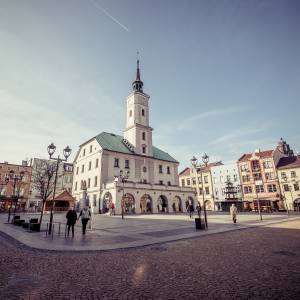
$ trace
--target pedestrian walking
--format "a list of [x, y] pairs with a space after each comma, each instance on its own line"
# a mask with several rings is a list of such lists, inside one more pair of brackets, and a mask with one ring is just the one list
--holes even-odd
[[237, 208], [234, 203], [233, 203], [230, 208], [230, 214], [232, 218], [234, 224], [235, 222], [236, 224], [237, 209]]
[[82, 234], [85, 235], [86, 229], [87, 224], [91, 217], [91, 213], [89, 209], [87, 208], [89, 207], [84, 207], [81, 211], [79, 215], [78, 220], [81, 216], [82, 226]]
[[111, 215], [115, 216], [115, 203], [112, 203], [111, 206]]
[[194, 205], [191, 203], [190, 205], [189, 203], [189, 208], [190, 218], [193, 218], [194, 209]]
[[77, 220], [77, 214], [75, 210], [74, 211], [74, 207], [70, 207], [70, 208], [66, 215], [67, 221], [67, 236], [69, 236], [70, 230], [71, 227], [72, 229], [72, 237], [74, 237], [74, 226]]
[[198, 215], [199, 219], [201, 216], [201, 205], [199, 201], [196, 207], [196, 208]]

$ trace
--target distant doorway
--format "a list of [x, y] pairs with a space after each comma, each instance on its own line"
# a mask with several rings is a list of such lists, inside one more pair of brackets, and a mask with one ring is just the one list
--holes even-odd
[[124, 209], [124, 213], [127, 214], [135, 213], [135, 200], [132, 194], [128, 193], [127, 193], [122, 197], [122, 201], [121, 205], [123, 205]]
[[158, 211], [158, 212], [167, 213], [169, 212], [168, 205], [168, 200], [166, 196], [163, 195], [159, 196], [158, 201], [157, 207]]

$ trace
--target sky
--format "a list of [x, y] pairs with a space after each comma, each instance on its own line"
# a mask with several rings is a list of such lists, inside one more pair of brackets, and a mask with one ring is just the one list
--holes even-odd
[[57, 154], [61, 154], [66, 144], [72, 148], [72, 161], [80, 144], [103, 131], [122, 134], [125, 127], [126, 109], [126, 98], [130, 93], [135, 74], [137, 50], [140, 58], [141, 77], [144, 83], [144, 92], [150, 95], [150, 124], [153, 128], [153, 144], [180, 160], [180, 169], [188, 166], [193, 155], [200, 157], [205, 152], [210, 156], [210, 160], [235, 161], [244, 153], [250, 153], [257, 149], [273, 149], [282, 136], [295, 151], [300, 151], [299, 113], [300, 107], [300, 1], [282, 0], [253, 1], [235, 0], [187, 1], [175, 0], [50, 0], [0, 0], [0, 114], [1, 118], [0, 135], [0, 162], [17, 163], [33, 157], [47, 158], [47, 145], [54, 141], [57, 147]]

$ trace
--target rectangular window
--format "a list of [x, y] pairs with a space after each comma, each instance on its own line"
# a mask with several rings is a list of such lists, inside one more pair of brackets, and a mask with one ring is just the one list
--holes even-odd
[[248, 164], [242, 164], [240, 167], [241, 171], [248, 171], [249, 169], [249, 168]]
[[90, 145], [90, 154], [92, 151], [92, 145]]
[[266, 174], [265, 172], [266, 180], [271, 180], [275, 179], [274, 172], [267, 172]]
[[97, 196], [95, 193], [93, 196], [93, 206], [96, 207], [97, 205]]
[[255, 181], [258, 180], [262, 180], [262, 176], [261, 173], [254, 173], [253, 176]]
[[182, 186], [184, 187], [185, 185], [185, 180], [183, 179], [181, 179]]
[[142, 140], [146, 140], [146, 133], [144, 131], [142, 134]]
[[99, 160], [100, 159], [96, 159], [95, 166], [95, 168], [98, 168]]
[[142, 146], [142, 153], [145, 154], [146, 154], [146, 146]]
[[294, 183], [294, 189], [295, 191], [299, 191], [299, 183]]
[[231, 180], [230, 175], [227, 175], [227, 182], [230, 182]]
[[260, 170], [260, 165], [258, 160], [255, 160], [251, 162], [252, 168], [255, 172], [256, 171]]
[[187, 181], [187, 185], [190, 186], [190, 179], [188, 177]]
[[209, 193], [209, 187], [205, 187], [205, 192], [207, 196]]
[[88, 170], [91, 170], [91, 161], [89, 162], [89, 166]]
[[192, 185], [196, 185], [196, 178], [192, 178]]
[[295, 171], [291, 171], [291, 178], [295, 178], [296, 176], [296, 172]]
[[125, 160], [125, 168], [128, 169], [130, 168], [129, 164], [129, 160]]
[[170, 174], [170, 168], [171, 167], [167, 166], [167, 174]]
[[160, 185], [163, 185], [163, 181], [161, 179], [159, 182]]
[[85, 156], [85, 149], [83, 149], [83, 156]]
[[168, 186], [171, 186], [171, 182], [169, 180], [168, 182]]
[[94, 179], [94, 187], [97, 187], [97, 176], [95, 176]]
[[238, 180], [237, 174], [232, 175], [234, 176], [234, 182], [237, 182]]
[[277, 192], [277, 188], [275, 184], [269, 184], [268, 187], [268, 192]]
[[120, 159], [116, 158], [114, 160], [114, 167], [119, 167], [119, 160]]
[[270, 161], [265, 161], [264, 160], [263, 165], [265, 169], [270, 168], [274, 167], [272, 166], [272, 162]]
[[75, 182], [75, 188], [74, 188], [76, 192], [77, 190], [77, 182]]
[[204, 182], [207, 183], [208, 183], [208, 176], [204, 176]]
[[88, 186], [86, 187], [90, 188], [90, 185], [91, 181], [89, 177], [88, 180]]
[[81, 169], [81, 173], [84, 173], [84, 164], [83, 164]]
[[78, 175], [79, 169], [79, 167], [77, 167], [76, 170], [76, 175]]
[[252, 193], [252, 187], [250, 186], [245, 186], [244, 189], [244, 193], [247, 194]]
[[281, 172], [281, 178], [286, 178], [286, 173], [285, 172]]
[[284, 184], [283, 186], [284, 188], [285, 193], [286, 192], [290, 191], [289, 186], [288, 184]]
[[201, 188], [199, 188], [199, 194], [202, 195], [203, 191], [203, 189]]
[[264, 186], [262, 185], [257, 185], [255, 186], [256, 190], [256, 193], [263, 193], [264, 191]]
[[161, 165], [159, 165], [159, 173], [162, 174], [163, 172], [163, 166]]

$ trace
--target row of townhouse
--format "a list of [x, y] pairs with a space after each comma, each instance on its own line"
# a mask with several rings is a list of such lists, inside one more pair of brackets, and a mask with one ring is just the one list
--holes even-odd
[[[6, 210], [10, 207], [18, 206], [16, 207], [23, 210], [35, 211], [41, 208], [41, 190], [34, 183], [35, 179], [43, 166], [44, 163], [49, 163], [50, 161], [46, 159], [33, 158], [28, 161], [22, 161], [22, 164], [11, 164], [7, 162], [0, 163], [0, 210]], [[55, 210], [67, 210], [71, 204], [75, 202], [75, 200], [72, 196], [73, 170], [73, 163], [61, 162], [58, 166], [56, 186], [56, 190], [54, 198], [55, 204], [54, 206]], [[51, 209], [53, 205], [53, 194], [49, 196], [49, 197], [46, 203], [46, 209]], [[51, 163], [56, 164], [56, 161]]]
[[[252, 153], [244, 154], [234, 163], [228, 163], [224, 164], [220, 162], [209, 164], [205, 167], [198, 168], [197, 172], [192, 168], [185, 168], [179, 175], [180, 181], [180, 185], [194, 187], [197, 191], [198, 199], [202, 204], [205, 200], [207, 209], [216, 210], [228, 210], [231, 203], [237, 204], [240, 209], [251, 210], [258, 210], [258, 202], [264, 211], [283, 210], [287, 208], [290, 210], [299, 210], [300, 204], [300, 156], [294, 154], [289, 145], [281, 138], [275, 149], [262, 151], [258, 149]], [[198, 183], [195, 179], [198, 178]]]

